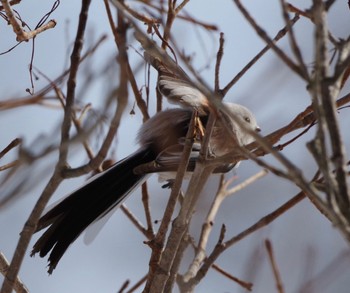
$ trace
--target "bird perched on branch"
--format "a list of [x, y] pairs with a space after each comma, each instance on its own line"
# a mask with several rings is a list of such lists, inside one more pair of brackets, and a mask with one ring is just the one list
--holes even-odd
[[[48, 228], [34, 245], [31, 255], [38, 253], [42, 258], [49, 253], [49, 271], [50, 275], [67, 249], [88, 226], [105, 215], [125, 201], [128, 195], [132, 193], [134, 189], [147, 179], [148, 173], [161, 172], [176, 172], [194, 108], [198, 113], [198, 127], [205, 130], [211, 107], [210, 102], [202, 92], [193, 86], [188, 77], [178, 65], [168, 56], [161, 56], [146, 48], [145, 59], [155, 67], [159, 74], [158, 87], [161, 93], [171, 101], [183, 106], [183, 108], [170, 109], [159, 112], [143, 124], [138, 134], [138, 141], [140, 148], [135, 152], [115, 164], [105, 171], [92, 178], [83, 186], [73, 192], [58, 204], [41, 217], [37, 225], [36, 232]], [[219, 156], [226, 154], [236, 147], [246, 145], [254, 141], [252, 132], [260, 129], [253, 114], [243, 106], [231, 103], [222, 103], [222, 110], [216, 121], [209, 141], [209, 145], [212, 155]], [[188, 171], [193, 171], [199, 154], [202, 134], [196, 135], [188, 166]], [[228, 162], [214, 170], [214, 173], [225, 173], [232, 169], [237, 162]], [[152, 166], [152, 168], [143, 168], [143, 166]]]

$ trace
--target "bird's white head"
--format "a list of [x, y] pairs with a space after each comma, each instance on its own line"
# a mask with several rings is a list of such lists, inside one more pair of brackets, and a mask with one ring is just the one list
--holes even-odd
[[[243, 106], [238, 104], [225, 102], [224, 104], [225, 106], [230, 117], [229, 121], [231, 125], [236, 136], [237, 140], [240, 145], [247, 145], [255, 140], [253, 136], [246, 129], [256, 132], [260, 132], [261, 130], [257, 122], [255, 117], [250, 110]], [[240, 124], [247, 126], [243, 128]], [[237, 118], [241, 123], [236, 122]]]

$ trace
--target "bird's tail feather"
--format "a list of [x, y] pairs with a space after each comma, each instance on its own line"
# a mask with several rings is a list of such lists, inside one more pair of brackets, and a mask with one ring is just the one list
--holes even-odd
[[71, 194], [43, 216], [39, 221], [37, 231], [49, 226], [49, 227], [34, 245], [31, 255], [39, 252], [39, 256], [43, 257], [52, 250], [49, 257], [49, 273], [51, 273], [70, 244], [93, 222], [107, 213], [115, 207], [121, 204], [135, 187], [144, 179], [144, 175], [140, 175], [134, 174], [133, 169], [140, 164], [146, 163], [155, 159], [155, 155], [151, 148], [144, 147], [134, 153], [116, 164], [112, 167], [104, 172], [102, 176], [98, 175], [82, 187]]

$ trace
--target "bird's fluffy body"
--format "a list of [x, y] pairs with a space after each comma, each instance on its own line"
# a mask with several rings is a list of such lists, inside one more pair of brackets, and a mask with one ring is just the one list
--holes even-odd
[[[144, 124], [140, 129], [138, 136], [139, 150], [117, 163], [107, 170], [91, 179], [83, 186], [68, 196], [40, 219], [36, 231], [49, 227], [35, 244], [32, 251], [32, 255], [38, 252], [41, 258], [51, 251], [49, 258], [49, 273], [51, 273], [68, 247], [91, 223], [122, 203], [133, 190], [144, 180], [146, 173], [134, 172], [135, 168], [141, 165], [157, 161], [157, 164], [161, 164], [164, 171], [175, 171], [181, 154], [183, 140], [186, 135], [192, 114], [191, 109], [170, 109], [158, 113]], [[210, 143], [213, 153], [219, 155], [227, 153], [236, 144], [227, 135], [226, 129], [222, 125], [223, 121], [217, 120]], [[245, 108], [239, 105], [226, 103], [228, 113], [245, 122], [253, 130], [257, 128], [254, 116]], [[237, 132], [243, 131], [232, 119], [228, 118], [231, 130], [237, 138]], [[239, 144], [252, 142], [253, 138], [247, 133], [236, 139]], [[192, 155], [189, 169], [193, 169], [199, 153], [198, 144]], [[200, 120], [205, 128], [207, 116], [201, 116]], [[247, 116], [249, 119], [250, 123], [247, 123]]]
[[[211, 107], [209, 100], [197, 89], [193, 86], [188, 77], [176, 63], [170, 58], [165, 62], [178, 72], [170, 71], [157, 56], [152, 56], [145, 52], [145, 57], [159, 73], [158, 88], [171, 102], [181, 105], [182, 109], [171, 109], [159, 112], [141, 126], [138, 136], [139, 150], [113, 165], [109, 169], [89, 180], [86, 184], [69, 195], [57, 205], [39, 219], [36, 232], [47, 227], [47, 229], [34, 245], [32, 255], [38, 253], [42, 258], [49, 253], [49, 273], [51, 273], [69, 246], [90, 224], [121, 204], [138, 185], [143, 182], [149, 173], [156, 172], [175, 172], [178, 166], [184, 142], [192, 116], [193, 109], [198, 110], [201, 127], [205, 129]], [[233, 148], [251, 143], [254, 139], [250, 132], [260, 130], [252, 113], [246, 108], [238, 104], [222, 103], [223, 108], [217, 112], [219, 114], [213, 129], [209, 144], [212, 155], [220, 156], [230, 152]], [[193, 171], [199, 154], [201, 137], [199, 137], [193, 147], [188, 166], [188, 172]], [[223, 173], [228, 171], [236, 164], [228, 162], [213, 171]], [[166, 54], [159, 54], [166, 58]]]

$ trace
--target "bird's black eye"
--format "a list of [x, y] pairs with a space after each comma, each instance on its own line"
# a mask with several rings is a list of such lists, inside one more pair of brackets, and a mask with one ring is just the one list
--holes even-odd
[[249, 123], [251, 122], [250, 118], [248, 117], [244, 117], [244, 120]]

